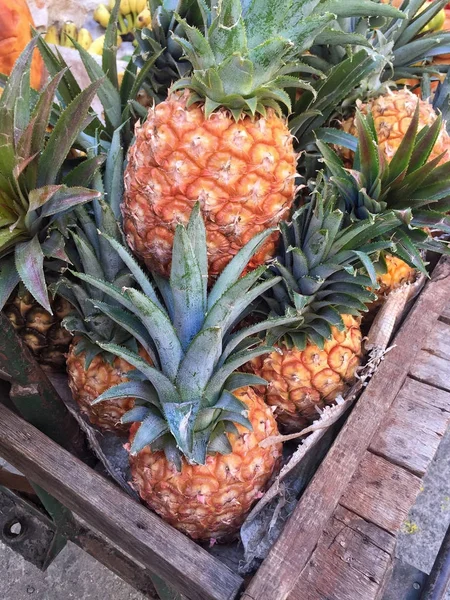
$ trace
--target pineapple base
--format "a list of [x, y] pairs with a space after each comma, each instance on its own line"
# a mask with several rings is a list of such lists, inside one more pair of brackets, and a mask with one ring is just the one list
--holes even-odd
[[[163, 451], [154, 452], [147, 446], [135, 456], [129, 456], [134, 486], [146, 504], [171, 525], [196, 540], [223, 539], [237, 532], [255, 501], [259, 499], [280, 459], [282, 448], [281, 444], [274, 444], [265, 449], [259, 446], [260, 441], [279, 433], [272, 411], [258, 394], [249, 387], [235, 392], [236, 396], [247, 405], [249, 419], [253, 427], [253, 432], [236, 423], [240, 435], [228, 434], [233, 451], [226, 455], [208, 455], [205, 465], [190, 465], [183, 459], [181, 471], [177, 471], [175, 465], [167, 461]], [[131, 442], [139, 425], [134, 423], [131, 430]]]
[[254, 359], [247, 365], [247, 369], [269, 382], [265, 392], [265, 401], [271, 406], [275, 407], [275, 416], [280, 427], [286, 433], [301, 431], [319, 417], [319, 410], [333, 401], [338, 395], [343, 393], [354, 377], [362, 355], [361, 344], [362, 338], [358, 319], [344, 314], [343, 319], [346, 327], [342, 332], [333, 327], [332, 338], [325, 341], [323, 350], [309, 342], [305, 349], [289, 348], [283, 343], [278, 346], [277, 350], [268, 355]]

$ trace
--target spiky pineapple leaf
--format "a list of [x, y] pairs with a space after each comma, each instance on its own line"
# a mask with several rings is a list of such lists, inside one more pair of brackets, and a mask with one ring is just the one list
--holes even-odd
[[15, 266], [21, 280], [32, 295], [37, 301], [42, 306], [52, 315], [52, 311], [47, 290], [43, 265], [44, 261], [44, 256], [37, 234], [29, 241], [20, 243], [15, 246]]
[[104, 401], [115, 399], [132, 398], [137, 398], [143, 400], [152, 404], [158, 408], [160, 408], [159, 398], [154, 389], [148, 382], [130, 381], [116, 385], [110, 388], [96, 398], [91, 404], [94, 405]]
[[73, 145], [79, 133], [87, 124], [86, 114], [103, 80], [99, 80], [92, 83], [78, 95], [64, 111], [54, 128], [42, 153], [39, 160], [39, 171], [38, 186], [49, 185], [55, 183], [58, 173], [70, 149]]

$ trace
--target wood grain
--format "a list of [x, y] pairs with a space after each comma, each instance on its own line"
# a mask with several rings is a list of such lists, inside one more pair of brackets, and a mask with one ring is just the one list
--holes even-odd
[[[370, 446], [371, 451], [404, 468], [419, 476], [424, 475], [437, 449], [450, 421], [450, 393], [435, 388], [420, 382], [408, 378], [387, 414]], [[450, 362], [448, 372], [450, 378]]]
[[244, 600], [285, 600], [293, 589], [299, 577], [309, 560], [321, 534], [382, 420], [402, 386], [412, 364], [447, 303], [450, 278], [450, 261], [446, 258], [442, 258], [395, 339], [395, 347], [391, 350], [363, 393], [336, 440], [298, 504], [277, 541], [243, 595]]
[[415, 362], [410, 371], [411, 376], [421, 381], [444, 390], [450, 391], [450, 384], [449, 369], [450, 361], [446, 360], [427, 351], [422, 350], [419, 354]]
[[394, 534], [398, 532], [412, 505], [422, 485], [421, 479], [415, 475], [379, 456], [366, 452], [358, 468], [340, 501], [341, 505], [356, 513], [365, 519]]
[[307, 599], [324, 600], [371, 600], [375, 598], [389, 568], [391, 563], [395, 545], [395, 538], [390, 534], [339, 505], [329, 524], [323, 534], [314, 553], [289, 597], [289, 600], [303, 600]]
[[46, 489], [66, 506], [82, 517], [90, 527], [94, 528], [135, 559], [143, 564], [191, 600], [230, 600], [235, 598], [242, 584], [242, 579], [192, 541], [165, 523], [153, 513], [130, 498], [122, 491], [53, 442], [42, 433], [0, 404], [0, 455], [33, 481]]
[[423, 346], [422, 349], [429, 352], [434, 355], [447, 360], [450, 361], [450, 324], [438, 320], [427, 337]]

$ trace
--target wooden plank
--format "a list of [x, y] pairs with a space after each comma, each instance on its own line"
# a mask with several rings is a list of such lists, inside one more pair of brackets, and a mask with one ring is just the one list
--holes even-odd
[[356, 513], [365, 519], [394, 534], [398, 532], [412, 505], [421, 487], [421, 479], [415, 475], [377, 455], [367, 452], [363, 458], [357, 470], [340, 501], [341, 505]]
[[437, 321], [437, 322], [426, 339], [422, 349], [427, 351], [434, 355], [447, 360], [450, 361], [450, 324], [442, 321]]
[[46, 489], [66, 506], [82, 517], [84, 521], [149, 569], [167, 581], [177, 590], [192, 600], [230, 600], [235, 598], [242, 584], [242, 579], [196, 544], [164, 522], [149, 510], [137, 503], [114, 485], [57, 445], [32, 426], [0, 404], [0, 455], [33, 481]]
[[442, 258], [395, 339], [396, 346], [391, 350], [372, 379], [299, 502], [279, 538], [274, 545], [244, 594], [243, 600], [285, 600], [289, 595], [311, 555], [325, 526], [386, 413], [404, 382], [411, 366], [431, 329], [441, 314], [448, 300], [450, 269], [450, 261], [446, 258]]
[[410, 371], [411, 376], [422, 382], [441, 389], [450, 391], [450, 378], [448, 374], [449, 361], [425, 351], [421, 351]]
[[377, 597], [380, 588], [384, 583], [385, 575], [391, 564], [395, 545], [395, 538], [390, 534], [341, 506], [338, 506], [331, 520], [323, 534], [314, 553], [290, 595], [288, 600], [373, 600]]
[[[408, 378], [387, 414], [370, 446], [370, 450], [392, 462], [407, 469], [416, 475], [423, 476], [431, 462], [450, 421], [450, 393], [442, 391], [430, 386]], [[432, 402], [439, 403], [439, 407], [433, 406]]]
[[450, 301], [444, 308], [441, 314], [442, 315], [442, 319], [446, 321], [446, 322], [450, 322]]

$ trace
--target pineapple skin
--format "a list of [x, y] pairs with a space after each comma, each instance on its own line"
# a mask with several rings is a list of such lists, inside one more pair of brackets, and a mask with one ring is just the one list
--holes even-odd
[[289, 348], [282, 342], [275, 351], [268, 355], [254, 359], [246, 365], [246, 369], [263, 378], [268, 382], [265, 394], [265, 403], [275, 408], [275, 416], [281, 429], [287, 433], [299, 431], [311, 424], [319, 415], [317, 408], [322, 408], [344, 392], [347, 386], [354, 378], [356, 370], [360, 363], [362, 352], [361, 346], [362, 338], [358, 319], [349, 315], [341, 315], [346, 327], [342, 332], [332, 327], [332, 338], [325, 341], [323, 350], [309, 342], [304, 350]]
[[377, 300], [376, 300], [368, 306], [370, 314], [382, 304], [389, 293], [394, 290], [406, 284], [415, 282], [417, 275], [417, 271], [400, 258], [390, 255], [386, 255], [385, 258], [387, 268], [387, 272], [378, 276], [377, 279], [380, 287], [373, 292], [377, 295]]
[[[130, 428], [130, 424], [121, 424], [120, 420], [123, 415], [134, 407], [135, 399], [131, 398], [115, 399], [92, 405], [93, 400], [110, 388], [121, 383], [128, 381], [126, 376], [127, 372], [135, 368], [121, 358], [115, 357], [111, 364], [105, 360], [102, 354], [97, 355], [86, 370], [85, 366], [85, 352], [76, 354], [76, 349], [79, 338], [75, 338], [71, 345], [67, 358], [67, 364], [68, 382], [74, 399], [79, 406], [81, 412], [88, 417], [91, 423], [105, 430], [113, 431], [118, 434], [126, 435]], [[143, 357], [145, 352], [141, 349], [140, 353]]]
[[[248, 417], [253, 427], [253, 432], [236, 423], [240, 435], [228, 434], [233, 451], [226, 455], [216, 454], [207, 456], [206, 465], [190, 465], [183, 458], [181, 472], [177, 471], [175, 465], [168, 462], [163, 451], [152, 452], [148, 445], [135, 456], [130, 455], [130, 462], [133, 479], [133, 485], [147, 505], [174, 527], [196, 540], [219, 539], [229, 537], [237, 532], [255, 501], [260, 498], [273, 472], [278, 465], [281, 457], [282, 445], [278, 443], [265, 448], [260, 448], [259, 443], [270, 436], [278, 435], [278, 429], [272, 410], [264, 403], [263, 398], [252, 389], [247, 387], [233, 393], [248, 406]], [[139, 425], [134, 423], [131, 429], [131, 442]]]
[[[395, 90], [371, 100], [365, 104], [361, 104], [359, 108], [363, 114], [372, 114], [379, 142], [379, 146], [389, 161], [400, 145], [413, 117], [419, 101], [419, 130], [426, 126], [431, 126], [437, 117], [436, 112], [428, 101], [419, 98], [407, 88]], [[440, 165], [450, 159], [450, 137], [443, 123], [443, 126], [428, 160], [432, 160], [446, 151], [440, 162]], [[351, 118], [342, 123], [342, 130], [357, 136], [355, 119]], [[350, 150], [340, 151], [344, 159], [352, 162], [353, 154]]]
[[[188, 108], [189, 91], [182, 94], [173, 94], [165, 101], [150, 109], [146, 123], [137, 126], [135, 143], [130, 148], [125, 176], [125, 191], [122, 209], [127, 240], [134, 252], [152, 269], [165, 276], [169, 275], [174, 232], [178, 223], [186, 224], [195, 202], [200, 201], [207, 232], [209, 272], [212, 279], [218, 275], [234, 255], [257, 233], [274, 226], [287, 215], [294, 199], [295, 189], [296, 157], [291, 136], [284, 119], [279, 118], [272, 109], [268, 109], [266, 118], [245, 116], [236, 123], [227, 109], [219, 109], [206, 119], [202, 105], [196, 103]], [[250, 261], [248, 269], [253, 269], [274, 255], [278, 234], [274, 234]]]
[[65, 370], [66, 356], [72, 340], [72, 336], [60, 323], [72, 310], [70, 303], [60, 296], [56, 296], [51, 302], [53, 315], [44, 309], [31, 295], [28, 291], [16, 290], [5, 305], [3, 311], [10, 321], [18, 335], [24, 342], [44, 369]]

